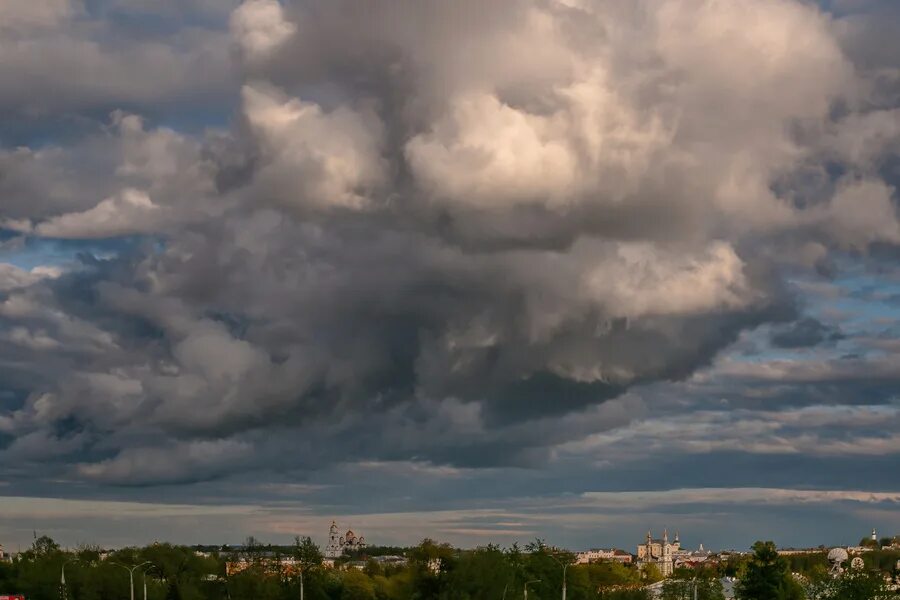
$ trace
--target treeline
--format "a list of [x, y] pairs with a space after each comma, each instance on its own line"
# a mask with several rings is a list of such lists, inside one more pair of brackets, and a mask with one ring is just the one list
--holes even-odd
[[[185, 547], [162, 544], [119, 550], [108, 555], [91, 546], [65, 552], [52, 540], [43, 536], [11, 563], [0, 563], [0, 594], [21, 593], [29, 600], [122, 600], [130, 596], [129, 571], [133, 573], [136, 600], [313, 600], [524, 600], [526, 586], [530, 600], [549, 600], [561, 597], [564, 569], [568, 600], [650, 600], [646, 586], [661, 579], [655, 567], [642, 569], [613, 562], [575, 565], [573, 554], [553, 548], [538, 540], [522, 548], [490, 546], [464, 551], [426, 539], [414, 548], [386, 548], [373, 554], [347, 557], [332, 568], [325, 567], [320, 549], [308, 538], [297, 538], [292, 546], [266, 546], [252, 539], [235, 549]], [[868, 555], [866, 568], [834, 580], [818, 555], [779, 556], [772, 542], [755, 544], [753, 555], [708, 563], [696, 569], [680, 569], [660, 586], [662, 600], [693, 600], [695, 591], [698, 600], [724, 600], [721, 577], [738, 577], [735, 590], [740, 600], [884, 600], [897, 597], [884, 582], [886, 571], [875, 568], [892, 557]], [[381, 563], [374, 558], [388, 554], [404, 555], [407, 564]], [[64, 568], [66, 584], [60, 584]]]
[[[334, 568], [325, 567], [320, 549], [308, 538], [298, 538], [293, 546], [266, 546], [251, 539], [237, 550], [224, 552], [221, 548], [204, 547], [202, 553], [192, 547], [157, 544], [141, 548], [127, 548], [104, 555], [99, 548], [85, 547], [65, 552], [52, 540], [43, 536], [11, 563], [0, 563], [0, 594], [23, 593], [28, 600], [123, 600], [130, 595], [129, 568], [134, 568], [135, 597], [150, 600], [296, 600], [301, 597], [301, 579], [304, 600], [385, 600], [446, 599], [523, 600], [526, 583], [531, 600], [559, 597], [565, 564], [568, 600], [648, 600], [648, 595], [640, 587], [659, 576], [652, 570], [641, 574], [636, 568], [615, 563], [574, 565], [574, 555], [559, 551], [537, 541], [522, 548], [489, 546], [472, 550], [461, 550], [426, 539], [414, 548], [383, 548], [372, 555], [347, 557]], [[406, 558], [406, 565], [381, 565], [373, 556], [399, 553]], [[240, 564], [240, 569], [227, 570], [228, 562]], [[64, 567], [66, 586], [60, 586]]]

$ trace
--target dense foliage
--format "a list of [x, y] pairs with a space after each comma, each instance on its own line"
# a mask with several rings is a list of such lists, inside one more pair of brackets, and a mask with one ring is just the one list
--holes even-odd
[[[63, 551], [50, 538], [39, 538], [30, 550], [19, 555], [13, 563], [0, 563], [0, 593], [23, 593], [30, 600], [58, 600], [64, 592], [69, 600], [121, 600], [129, 597], [129, 566], [143, 565], [134, 570], [135, 598], [143, 600], [145, 583], [147, 600], [294, 600], [300, 598], [301, 576], [304, 600], [407, 600], [426, 599], [469, 600], [522, 599], [527, 581], [530, 599], [556, 598], [560, 593], [565, 565], [568, 600], [647, 600], [641, 573], [635, 568], [613, 563], [573, 565], [574, 555], [549, 547], [539, 540], [523, 548], [514, 545], [506, 550], [491, 545], [473, 550], [462, 551], [427, 539], [411, 549], [392, 548], [344, 558], [335, 568], [324, 568], [322, 555], [309, 538], [298, 539], [292, 547], [264, 545], [252, 538], [239, 548], [205, 547], [201, 550], [164, 544], [119, 550], [105, 557], [98, 548], [80, 548], [73, 552]], [[400, 566], [374, 560], [390, 552], [403, 554], [408, 563]], [[239, 560], [242, 567], [229, 573], [225, 565]], [[293, 567], [284, 566], [283, 557], [295, 560]], [[66, 585], [62, 591], [60, 581], [64, 564]]]
[[690, 569], [678, 569], [670, 579], [666, 580], [661, 593], [661, 600], [725, 600], [721, 581], [715, 569], [701, 569], [696, 570]]
[[753, 556], [745, 568], [739, 583], [736, 587], [737, 596], [739, 600], [803, 600], [804, 593], [798, 581], [792, 576], [787, 559], [779, 555], [773, 542], [760, 542], [753, 544]]
[[[427, 539], [414, 548], [377, 548], [342, 558], [334, 568], [326, 568], [319, 548], [308, 538], [297, 538], [292, 546], [267, 546], [252, 538], [239, 547], [189, 547], [156, 544], [142, 548], [126, 548], [108, 554], [89, 546], [65, 552], [50, 538], [42, 537], [10, 563], [0, 563], [0, 593], [23, 593], [28, 600], [122, 600], [129, 597], [129, 569], [134, 567], [135, 599], [156, 600], [298, 600], [314, 600], [523, 600], [526, 581], [530, 600], [559, 599], [565, 573], [567, 600], [651, 600], [645, 586], [660, 579], [658, 571], [609, 562], [576, 565], [572, 554], [547, 546], [539, 539], [521, 549], [517, 544], [505, 549], [492, 545], [465, 551]], [[779, 556], [771, 542], [758, 542], [751, 557], [739, 556], [693, 569], [679, 569], [661, 585], [661, 600], [693, 600], [696, 587], [698, 600], [723, 600], [721, 576], [739, 577], [737, 592], [741, 600], [885, 600], [895, 598], [885, 585], [883, 576], [896, 564], [895, 553], [884, 551], [866, 553], [866, 569], [850, 570], [838, 580], [828, 576], [821, 554]], [[390, 554], [402, 556], [405, 564], [377, 559]], [[64, 567], [66, 586], [59, 583]]]
[[811, 581], [806, 587], [806, 600], [887, 600], [891, 598], [900, 598], [900, 594], [889, 587], [880, 573], [864, 569], [847, 571], [841, 576], [837, 578], [823, 578], [817, 581]]

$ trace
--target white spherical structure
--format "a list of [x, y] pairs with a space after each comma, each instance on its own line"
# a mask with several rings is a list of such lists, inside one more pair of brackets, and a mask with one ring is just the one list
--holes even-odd
[[834, 548], [828, 552], [828, 560], [833, 563], [836, 562], [845, 562], [849, 557], [848, 553], [845, 549], [841, 548]]
[[848, 552], [842, 548], [833, 548], [827, 555], [828, 560], [832, 563], [831, 574], [836, 576], [842, 573], [843, 571], [842, 563], [848, 560], [849, 556]]

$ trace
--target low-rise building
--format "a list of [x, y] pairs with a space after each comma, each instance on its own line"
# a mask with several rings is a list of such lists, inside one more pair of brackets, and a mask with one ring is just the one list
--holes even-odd
[[593, 562], [612, 561], [619, 562], [625, 564], [630, 564], [633, 560], [633, 556], [629, 553], [619, 549], [592, 549], [575, 553], [575, 564], [588, 564]]
[[274, 575], [277, 574], [288, 576], [292, 576], [299, 573], [299, 562], [293, 556], [285, 556], [263, 555], [257, 559], [251, 560], [247, 558], [238, 558], [234, 560], [230, 560], [226, 562], [226, 575], [230, 576], [245, 570], [255, 565], [267, 572]]

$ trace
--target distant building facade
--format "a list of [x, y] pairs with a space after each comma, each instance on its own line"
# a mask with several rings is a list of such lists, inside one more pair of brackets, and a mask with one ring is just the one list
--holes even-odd
[[592, 549], [576, 553], [575, 557], [576, 559], [575, 564], [588, 564], [593, 562], [612, 561], [619, 562], [625, 564], [631, 564], [633, 559], [632, 555], [622, 550], [616, 549]]
[[645, 543], [637, 546], [637, 565], [642, 568], [647, 565], [652, 565], [656, 566], [662, 576], [667, 577], [672, 575], [674, 571], [674, 561], [675, 553], [680, 551], [680, 542], [677, 532], [674, 539], [670, 544], [667, 531], [666, 529], [662, 539], [653, 539], [650, 531], [648, 531]]
[[272, 576], [295, 576], [299, 572], [300, 564], [295, 558], [288, 556], [277, 556], [271, 553], [264, 553], [256, 560], [251, 560], [245, 557], [237, 558], [226, 562], [226, 576], [231, 576], [254, 566], [267, 575]]
[[701, 542], [698, 549], [693, 551], [681, 548], [673, 552], [673, 565], [676, 569], [680, 567], [696, 568], [703, 563], [712, 562], [717, 562], [713, 553], [705, 549]]
[[365, 538], [361, 536], [357, 536], [352, 530], [348, 530], [344, 535], [340, 535], [339, 530], [335, 521], [333, 521], [329, 530], [329, 541], [324, 552], [325, 559], [335, 559], [341, 557], [344, 553], [365, 548], [366, 546]]

